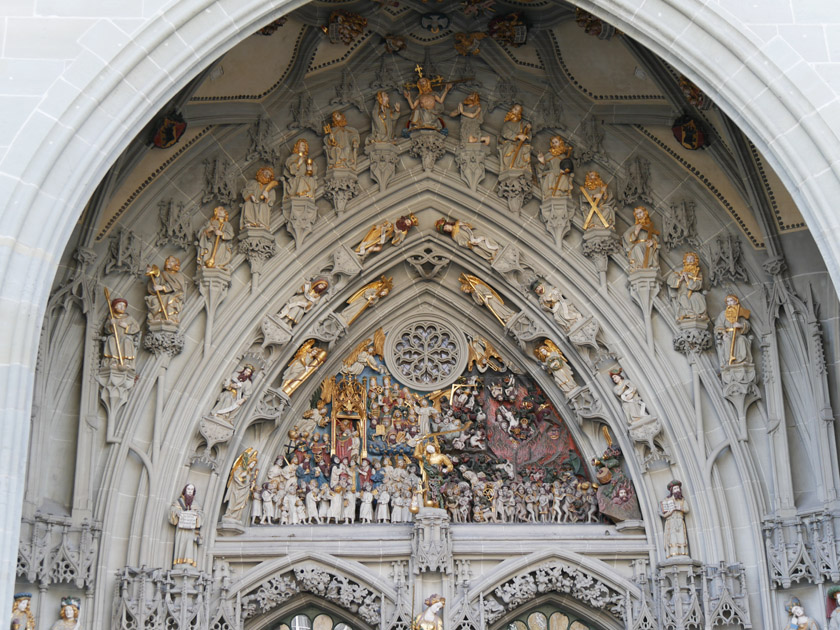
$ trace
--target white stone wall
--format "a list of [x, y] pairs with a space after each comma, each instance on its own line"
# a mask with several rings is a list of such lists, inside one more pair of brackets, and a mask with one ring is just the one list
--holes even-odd
[[[8, 615], [16, 551], [35, 358], [43, 310], [58, 260], [87, 199], [118, 155], [156, 111], [202, 68], [261, 25], [301, 3], [278, 0], [196, 0], [125, 2], [94, 0], [6, 0], [0, 4], [0, 270], [0, 319], [4, 328], [0, 340], [0, 404], [5, 438], [0, 449], [0, 503], [4, 517], [0, 525], [0, 619]], [[832, 0], [752, 0], [747, 2], [679, 0], [629, 0], [601, 0], [579, 2], [654, 50], [697, 82], [745, 129], [783, 178], [800, 207], [835, 279], [840, 287], [840, 247], [831, 240], [840, 227], [833, 201], [840, 196], [838, 135], [833, 126], [840, 123], [840, 51], [836, 3]]]

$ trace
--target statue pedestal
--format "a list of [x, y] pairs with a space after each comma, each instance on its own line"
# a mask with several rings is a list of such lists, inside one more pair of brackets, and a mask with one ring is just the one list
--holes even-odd
[[288, 320], [279, 317], [275, 315], [266, 315], [261, 324], [261, 329], [263, 333], [263, 337], [262, 347], [275, 346], [281, 347], [285, 345], [291, 340], [292, 334], [292, 327]]
[[461, 178], [470, 188], [473, 192], [477, 190], [478, 184], [484, 179], [486, 172], [484, 163], [486, 156], [485, 146], [478, 142], [468, 142], [460, 146], [456, 155], [456, 160], [459, 165]]
[[324, 191], [325, 196], [331, 199], [334, 208], [339, 215], [346, 210], [347, 203], [353, 198], [358, 195], [358, 177], [354, 170], [343, 168], [329, 168], [326, 175], [324, 187]]
[[220, 535], [224, 536], [241, 535], [245, 533], [245, 526], [240, 521], [229, 519], [223, 517], [221, 521], [217, 526], [216, 530]]
[[369, 156], [370, 162], [369, 168], [371, 176], [379, 185], [380, 193], [384, 193], [388, 184], [395, 174], [397, 164], [399, 160], [399, 153], [396, 144], [392, 142], [370, 142], [365, 145], [365, 153]]
[[600, 324], [592, 315], [582, 318], [570, 328], [567, 335], [569, 340], [574, 345], [580, 349], [584, 347], [590, 348], [597, 353], [600, 349], [597, 340], [597, 336], [600, 331]]
[[420, 158], [424, 172], [431, 172], [437, 160], [445, 154], [445, 135], [440, 132], [433, 130], [416, 130], [409, 132], [411, 144], [409, 151], [410, 155]]
[[531, 170], [530, 169], [510, 169], [504, 170], [499, 173], [497, 185], [497, 193], [499, 197], [507, 201], [509, 210], [514, 213], [519, 214], [525, 201], [529, 199], [533, 196], [532, 187]]
[[317, 209], [314, 199], [306, 197], [296, 197], [291, 199], [290, 205], [287, 209], [287, 220], [286, 225], [287, 231], [294, 237], [296, 249], [300, 249], [305, 238], [312, 230], [317, 219]]
[[658, 269], [652, 268], [640, 269], [629, 272], [628, 277], [630, 285], [630, 293], [633, 298], [640, 307], [642, 311], [645, 327], [649, 350], [653, 351], [653, 342], [652, 320], [651, 318], [653, 301], [661, 289], [661, 282], [658, 276]]
[[205, 447], [203, 452], [198, 456], [193, 458], [193, 463], [201, 463], [212, 469], [216, 468], [216, 461], [212, 451], [213, 447], [217, 444], [226, 443], [233, 436], [234, 430], [234, 425], [227, 419], [211, 414], [207, 414], [202, 417], [199, 423], [199, 434], [205, 439]]
[[540, 218], [544, 224], [547, 230], [553, 237], [558, 248], [562, 253], [562, 247], [563, 239], [569, 231], [571, 226], [571, 220], [575, 211], [576, 205], [573, 201], [571, 196], [558, 197], [549, 197], [543, 201], [540, 207]]
[[712, 343], [712, 336], [709, 330], [709, 321], [707, 317], [706, 319], [687, 319], [677, 320], [677, 326], [678, 330], [673, 341], [673, 346], [675, 350], [685, 355], [694, 354], [699, 354], [711, 347]]
[[273, 234], [267, 229], [259, 227], [245, 227], [239, 233], [239, 251], [248, 259], [252, 275], [252, 294], [258, 290], [259, 278], [264, 262], [276, 254], [277, 245]]
[[164, 353], [171, 357], [175, 356], [182, 351], [185, 343], [184, 335], [179, 332], [179, 324], [164, 320], [160, 321], [149, 322], [147, 326], [148, 330], [143, 339], [145, 349], [157, 356]]
[[117, 413], [122, 406], [126, 404], [129, 394], [135, 383], [136, 373], [134, 367], [120, 366], [101, 366], [95, 378], [101, 387], [100, 398], [106, 410], [107, 416], [107, 433], [110, 439], [113, 434], [115, 418]]
[[659, 447], [654, 441], [660, 436], [662, 428], [661, 422], [655, 416], [646, 416], [629, 422], [628, 425], [629, 434], [634, 443], [643, 447], [647, 447], [648, 453], [644, 456], [643, 463], [646, 470], [651, 462], [662, 461], [666, 462], [670, 461], [669, 455], [664, 449]]
[[207, 318], [205, 332], [204, 353], [206, 357], [210, 350], [215, 312], [221, 302], [225, 298], [231, 283], [229, 270], [199, 266], [196, 273], [196, 281], [200, 293], [204, 299]]
[[583, 233], [583, 254], [592, 260], [599, 274], [602, 289], [606, 287], [606, 273], [608, 262], [608, 256], [619, 251], [619, 239], [614, 229], [600, 227], [588, 228]]
[[731, 365], [725, 364], [721, 367], [721, 378], [724, 396], [735, 408], [739, 418], [738, 427], [738, 439], [745, 442], [748, 438], [746, 423], [746, 412], [750, 405], [761, 398], [756, 382], [756, 371], [753, 363], [743, 363]]

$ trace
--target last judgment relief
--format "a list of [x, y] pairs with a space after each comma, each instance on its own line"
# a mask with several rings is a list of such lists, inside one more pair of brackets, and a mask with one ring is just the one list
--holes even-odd
[[[621, 469], [621, 450], [611, 444], [600, 459], [593, 460], [597, 479], [591, 479], [582, 456], [559, 412], [534, 380], [508, 363], [485, 338], [470, 338], [468, 367], [446, 387], [423, 391], [406, 385], [407, 378], [389, 370], [383, 358], [386, 333], [381, 328], [344, 358], [337, 374], [325, 377], [312, 396], [311, 405], [289, 431], [286, 445], [270, 461], [264, 476], [259, 473], [260, 455], [249, 447], [235, 462], [228, 481], [226, 517], [238, 517], [250, 498], [250, 525], [409, 523], [422, 506], [445, 508], [453, 523], [596, 523], [640, 519], [634, 486]], [[398, 368], [403, 375], [425, 373], [427, 382], [445, 376], [460, 349], [443, 326], [424, 322], [402, 333], [393, 345], [402, 361]], [[439, 349], [430, 359], [428, 347]]]

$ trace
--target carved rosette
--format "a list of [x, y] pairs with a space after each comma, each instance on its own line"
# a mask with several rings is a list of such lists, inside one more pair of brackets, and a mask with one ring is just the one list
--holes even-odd
[[399, 154], [396, 144], [389, 142], [373, 142], [365, 145], [365, 153], [370, 157], [370, 163], [369, 168], [371, 177], [377, 182], [381, 193], [384, 193], [387, 188], [388, 184], [395, 174], [396, 170], [396, 166], [399, 160]]
[[512, 169], [500, 173], [497, 185], [497, 193], [499, 197], [507, 201], [509, 210], [514, 213], [520, 213], [523, 203], [533, 196], [530, 170]]
[[553, 236], [555, 243], [558, 247], [562, 247], [563, 240], [569, 231], [571, 226], [571, 220], [574, 214], [576, 207], [571, 197], [553, 197], [543, 201], [540, 207], [540, 218], [545, 226], [546, 230]]
[[410, 155], [421, 159], [422, 165], [425, 172], [431, 172], [437, 160], [445, 154], [445, 138], [440, 132], [429, 130], [419, 130], [411, 132], [410, 136], [411, 140], [411, 145], [409, 151]]
[[456, 161], [459, 166], [461, 179], [469, 186], [471, 191], [476, 191], [479, 183], [484, 179], [486, 172], [484, 163], [486, 156], [486, 152], [483, 145], [477, 142], [470, 142], [460, 146], [456, 154]]
[[313, 199], [300, 197], [302, 198], [292, 198], [288, 213], [286, 227], [288, 232], [294, 237], [296, 249], [300, 249], [304, 240], [312, 230], [317, 219], [317, 208]]
[[324, 186], [324, 193], [326, 197], [330, 198], [337, 213], [341, 214], [345, 211], [348, 202], [358, 195], [358, 179], [356, 173], [349, 169], [330, 169], [326, 176]]
[[462, 332], [456, 327], [437, 316], [412, 317], [400, 323], [391, 330], [386, 338], [384, 353], [384, 358], [390, 372], [403, 383], [424, 391], [429, 391], [444, 388], [454, 382], [465, 370], [467, 359], [467, 342]]

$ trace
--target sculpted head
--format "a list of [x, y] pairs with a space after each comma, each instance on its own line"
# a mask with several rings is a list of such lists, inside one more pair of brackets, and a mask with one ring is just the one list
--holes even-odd
[[638, 206], [634, 208], [634, 216], [636, 224], [643, 224], [650, 223], [651, 220], [647, 208], [643, 206]]
[[587, 190], [595, 190], [599, 188], [603, 188], [605, 185], [601, 177], [597, 171], [590, 171], [586, 173], [584, 185]]
[[473, 92], [464, 99], [464, 104], [469, 106], [473, 106], [480, 105], [480, 96], [478, 92]]
[[505, 116], [505, 121], [512, 122], [516, 122], [521, 121], [522, 117], [522, 113], [523, 107], [519, 104], [514, 104]]
[[61, 619], [70, 621], [78, 619], [80, 602], [76, 597], [66, 597], [61, 599], [61, 608], [60, 615]]
[[111, 301], [111, 306], [112, 310], [117, 314], [121, 314], [125, 313], [127, 306], [127, 301], [122, 298], [117, 298]]
[[561, 136], [557, 135], [552, 137], [549, 142], [550, 152], [554, 155], [564, 155], [571, 151], [571, 147], [567, 145]]
[[309, 147], [308, 143], [305, 139], [301, 138], [295, 144], [293, 149], [294, 153], [299, 155], [304, 156], [308, 155], [309, 151]]
[[430, 79], [423, 77], [418, 80], [417, 85], [418, 90], [421, 94], [426, 93], [432, 92], [432, 87]]
[[345, 115], [339, 111], [334, 111], [332, 114], [332, 122], [334, 126], [338, 127], [342, 127], [346, 126], [347, 122]]
[[726, 295], [725, 302], [726, 306], [729, 307], [739, 306], [740, 302], [738, 297], [732, 294]]
[[683, 497], [681, 486], [681, 482], [677, 480], [672, 480], [668, 485], [668, 490], [671, 496], [676, 499], [682, 499]]
[[698, 255], [694, 251], [689, 251], [683, 255], [683, 264], [684, 268], [689, 268], [698, 267], [699, 263]]
[[376, 95], [377, 101], [381, 107], [385, 108], [389, 107], [390, 101], [390, 97], [386, 91], [378, 91]]
[[230, 219], [227, 211], [223, 206], [219, 206], [214, 209], [214, 218], [226, 222]]
[[265, 166], [258, 169], [255, 178], [261, 185], [265, 185], [269, 183], [274, 180], [274, 172], [272, 168], [268, 166]]
[[170, 256], [165, 259], [164, 265], [164, 269], [169, 272], [176, 272], [180, 270], [180, 260], [174, 256]]

